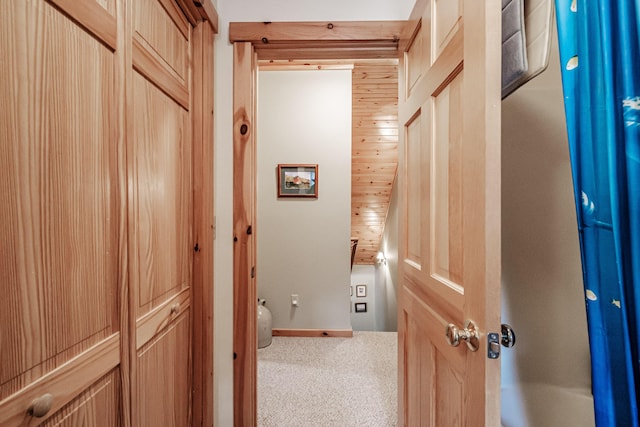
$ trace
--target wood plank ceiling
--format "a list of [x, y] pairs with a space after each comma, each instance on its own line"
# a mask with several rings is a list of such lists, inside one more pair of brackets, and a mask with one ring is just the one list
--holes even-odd
[[397, 60], [379, 60], [375, 61], [355, 61], [352, 80], [352, 164], [351, 237], [359, 239], [353, 264], [374, 264], [382, 239], [398, 163], [398, 69]]
[[[353, 67], [352, 94], [352, 170], [351, 237], [359, 240], [353, 264], [374, 264], [382, 239], [398, 162], [398, 127], [397, 110], [398, 90], [397, 43], [405, 23], [401, 21], [382, 21], [378, 23], [335, 22], [330, 23], [230, 23], [230, 41], [251, 41], [258, 56], [260, 67], [301, 68], [328, 68], [348, 65]], [[305, 49], [300, 49], [300, 41], [305, 39]]]

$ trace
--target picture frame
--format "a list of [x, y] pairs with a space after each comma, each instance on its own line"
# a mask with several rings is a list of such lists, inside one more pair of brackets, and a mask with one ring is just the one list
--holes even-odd
[[367, 312], [367, 303], [365, 302], [356, 302], [355, 305], [355, 312], [358, 313], [362, 313]]
[[318, 164], [278, 164], [277, 168], [278, 182], [278, 187], [277, 198], [291, 197], [306, 198], [318, 198]]
[[367, 286], [364, 284], [359, 284], [361, 285], [356, 285], [356, 297], [366, 297], [367, 295]]

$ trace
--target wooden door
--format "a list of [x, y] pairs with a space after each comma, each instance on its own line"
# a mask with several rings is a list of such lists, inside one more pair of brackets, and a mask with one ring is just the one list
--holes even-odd
[[[125, 397], [120, 379], [128, 374], [125, 352], [121, 352], [120, 343], [129, 337], [120, 315], [120, 294], [126, 291], [126, 275], [118, 268], [126, 262], [126, 207], [124, 175], [120, 173], [124, 151], [123, 142], [118, 136], [122, 122], [118, 118], [117, 70], [123, 59], [117, 49], [116, 0], [58, 1], [52, 3], [32, 1], [0, 1], [0, 59], [2, 113], [0, 117], [0, 329], [0, 425], [78, 425], [81, 419], [87, 425], [121, 425], [119, 416]], [[28, 409], [32, 400], [51, 395], [49, 410], [39, 418], [29, 416]]]
[[133, 293], [131, 310], [135, 317], [135, 348], [131, 365], [134, 376], [132, 403], [134, 425], [186, 426], [191, 422], [189, 413], [191, 384], [190, 367], [190, 292], [194, 246], [192, 232], [192, 144], [190, 118], [191, 85], [190, 80], [192, 27], [174, 1], [138, 0], [132, 4], [132, 70], [131, 128], [132, 142], [129, 147], [129, 179], [132, 184], [129, 199], [130, 276]]
[[[500, 64], [501, 4], [494, 0], [418, 0], [406, 35], [401, 42], [399, 92], [399, 119], [404, 128], [401, 138], [399, 163], [400, 213], [400, 283], [398, 315], [399, 342], [399, 426], [499, 426], [500, 361], [488, 357], [487, 333], [500, 331]], [[457, 348], [449, 344], [445, 331], [449, 322], [462, 330], [469, 319], [476, 323], [479, 332], [478, 349], [473, 352], [463, 341]]]
[[[212, 369], [211, 300], [213, 231], [212, 192], [212, 93], [210, 84], [213, 56], [212, 39], [217, 23], [212, 4], [182, 0], [51, 0], [0, 1], [0, 58], [2, 114], [0, 118], [0, 302], [0, 425], [187, 426], [194, 418], [204, 425], [211, 422]], [[194, 335], [200, 347], [191, 348]], [[192, 304], [192, 293], [201, 297]], [[192, 316], [200, 320], [195, 328]]]

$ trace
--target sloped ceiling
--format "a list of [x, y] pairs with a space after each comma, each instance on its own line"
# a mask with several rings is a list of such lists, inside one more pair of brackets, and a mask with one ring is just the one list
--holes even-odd
[[376, 256], [379, 250], [398, 164], [398, 67], [396, 59], [358, 61], [354, 62], [352, 86], [353, 97], [352, 102], [352, 195], [351, 222], [352, 238], [359, 239], [353, 264], [374, 264]]

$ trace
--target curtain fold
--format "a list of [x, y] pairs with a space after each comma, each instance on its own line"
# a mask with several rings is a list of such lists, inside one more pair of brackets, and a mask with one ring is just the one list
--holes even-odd
[[640, 327], [640, 18], [640, 0], [555, 0], [566, 117], [581, 251], [592, 366], [592, 383], [597, 426], [638, 426], [638, 401], [640, 381], [639, 339]]

